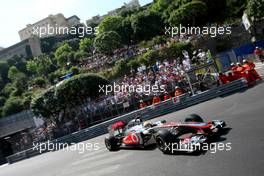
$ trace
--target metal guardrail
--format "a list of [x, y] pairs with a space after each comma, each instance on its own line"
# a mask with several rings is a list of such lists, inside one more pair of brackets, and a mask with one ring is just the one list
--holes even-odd
[[[97, 125], [88, 128], [54, 140], [48, 142], [54, 144], [60, 144], [64, 143], [71, 144], [76, 143], [90, 139], [107, 133], [107, 127], [112, 124], [116, 122], [121, 120], [128, 121], [134, 119], [139, 113], [144, 120], [149, 120], [154, 118], [160, 116], [183, 109], [202, 102], [221, 96], [244, 89], [248, 87], [246, 82], [243, 78], [238, 80], [237, 80], [225, 85], [220, 86], [190, 97], [186, 94], [179, 97], [177, 103], [173, 100], [168, 100], [160, 103], [156, 105], [149, 106], [144, 109], [137, 110], [121, 116], [101, 123]], [[9, 164], [19, 161], [41, 154], [38, 148], [33, 148], [26, 150], [7, 157], [7, 160]], [[41, 152], [44, 153], [49, 151], [46, 150]], [[46, 144], [41, 145], [48, 145], [48, 143], [44, 143]]]

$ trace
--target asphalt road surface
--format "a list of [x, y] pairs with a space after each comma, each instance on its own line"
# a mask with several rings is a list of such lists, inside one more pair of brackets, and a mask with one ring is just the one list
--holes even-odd
[[[253, 88], [229, 96], [217, 98], [189, 108], [154, 119], [154, 120], [166, 119], [167, 121], [174, 120], [183, 120], [185, 116], [191, 113], [197, 113], [204, 117], [205, 120], [221, 119], [226, 121], [230, 129], [229, 133], [222, 137], [217, 143], [231, 143], [232, 150], [217, 151], [215, 154], [210, 151], [198, 156], [186, 155], [164, 155], [158, 149], [144, 150], [121, 150], [117, 152], [111, 152], [107, 151], [104, 145], [104, 135], [84, 142], [86, 144], [99, 145], [100, 149], [82, 152], [81, 150], [77, 151], [61, 151], [51, 152], [10, 165], [6, 165], [0, 166], [0, 176], [101, 176], [105, 175], [122, 176], [178, 176], [188, 176], [192, 175], [199, 176], [224, 176], [236, 175], [243, 176], [261, 176], [264, 172], [264, 99], [263, 90], [264, 92], [264, 82], [261, 82]], [[262, 64], [257, 64], [258, 71], [264, 75], [264, 70]]]

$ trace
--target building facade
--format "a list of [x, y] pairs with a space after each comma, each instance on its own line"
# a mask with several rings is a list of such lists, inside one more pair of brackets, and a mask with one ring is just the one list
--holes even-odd
[[42, 54], [41, 49], [40, 43], [40, 39], [36, 37], [32, 37], [32, 38], [27, 39], [20, 42], [16, 44], [4, 49], [0, 51], [0, 60], [7, 60], [15, 56], [19, 56], [26, 58], [35, 57], [41, 54]]
[[21, 41], [28, 39], [34, 36], [36, 36], [42, 38], [51, 36], [57, 34], [53, 34], [47, 33], [40, 36], [38, 35], [37, 30], [38, 28], [38, 32], [42, 27], [43, 31], [44, 29], [60, 27], [62, 28], [65, 27], [70, 27], [75, 26], [78, 24], [80, 24], [80, 19], [75, 15], [68, 18], [65, 18], [63, 14], [60, 13], [56, 15], [49, 15], [48, 17], [41, 20], [33, 24], [29, 24], [23, 29], [18, 32], [20, 37]]

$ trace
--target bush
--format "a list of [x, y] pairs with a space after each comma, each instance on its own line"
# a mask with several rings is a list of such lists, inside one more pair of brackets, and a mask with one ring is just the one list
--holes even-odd
[[18, 97], [11, 97], [5, 102], [2, 112], [2, 116], [7, 116], [18, 113], [22, 111], [23, 111], [23, 104], [22, 100]]
[[193, 26], [200, 25], [200, 24], [205, 21], [200, 19], [205, 19], [207, 12], [207, 7], [205, 3], [198, 1], [193, 1], [181, 6], [181, 7], [171, 13], [169, 20], [170, 25], [174, 26], [178, 26], [182, 24], [184, 26], [192, 25]]
[[33, 79], [31, 84], [34, 85], [41, 87], [45, 87], [46, 83], [45, 79], [42, 77], [39, 77], [35, 78], [34, 81]]

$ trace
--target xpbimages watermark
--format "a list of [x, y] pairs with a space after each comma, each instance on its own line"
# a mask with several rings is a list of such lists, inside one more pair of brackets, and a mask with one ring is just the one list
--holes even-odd
[[65, 26], [59, 26], [56, 24], [55, 26], [51, 26], [49, 23], [47, 26], [33, 26], [32, 30], [33, 28], [32, 34], [40, 37], [40, 38], [44, 36], [61, 35], [78, 35], [78, 37], [83, 37], [87, 35], [97, 35], [99, 31], [98, 32], [98, 27], [94, 27], [86, 26], [85, 25], [76, 27], [74, 26], [69, 27]]
[[69, 143], [71, 144], [65, 143], [54, 143], [50, 141], [49, 141], [45, 143], [33, 143], [33, 150], [37, 151], [40, 153], [54, 151], [60, 150], [67, 151], [78, 151], [79, 154], [83, 154], [86, 151], [96, 151], [100, 150], [100, 144], [98, 143]]
[[165, 87], [165, 85], [159, 85], [161, 86], [155, 85], [140, 85], [142, 84], [137, 85], [133, 85], [123, 84], [119, 85], [115, 83], [112, 85], [99, 85], [99, 93], [104, 93], [107, 95], [111, 94], [112, 93], [120, 93], [118, 92], [127, 93], [141, 93], [146, 95], [150, 95], [151, 93], [156, 94], [160, 93], [164, 93], [166, 92]]
[[210, 153], [215, 153], [219, 151], [230, 151], [232, 148], [231, 143], [198, 143], [194, 144], [188, 143], [187, 144], [180, 141], [179, 143], [165, 143], [164, 148], [165, 151], [173, 154], [176, 152], [187, 152], [204, 151], [210, 151]]
[[174, 37], [178, 35], [208, 35], [213, 38], [217, 36], [218, 35], [225, 35], [223, 34], [229, 35], [232, 33], [231, 28], [230, 26], [222, 27], [192, 27], [188, 25], [189, 26], [184, 26], [180, 24], [179, 26], [171, 27], [165, 27], [165, 35], [169, 35], [170, 37]]

